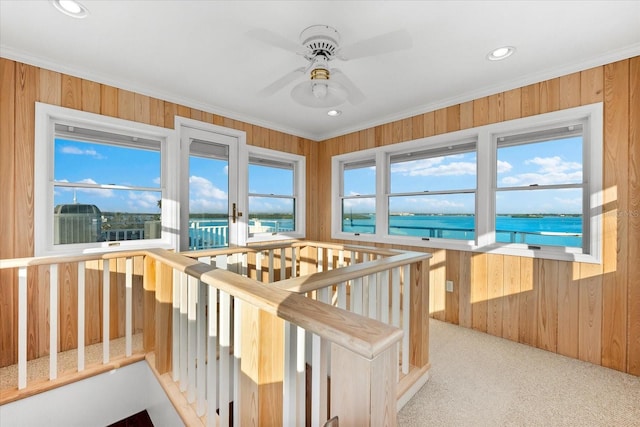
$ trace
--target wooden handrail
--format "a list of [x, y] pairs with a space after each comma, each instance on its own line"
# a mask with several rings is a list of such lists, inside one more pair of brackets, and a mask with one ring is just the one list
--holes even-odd
[[391, 256], [362, 263], [353, 264], [349, 266], [334, 269], [279, 281], [273, 284], [271, 288], [275, 287], [298, 293], [304, 293], [320, 289], [343, 282], [408, 264], [422, 261], [430, 258], [431, 254], [427, 253], [411, 252], [406, 252], [402, 253], [394, 252]]
[[[39, 257], [0, 260], [0, 269], [15, 268], [62, 263], [69, 263], [139, 256], [149, 256], [177, 270], [185, 273], [276, 316], [302, 327], [308, 331], [348, 349], [370, 360], [402, 338], [402, 330], [339, 308], [333, 307], [277, 287], [267, 287], [252, 279], [202, 263], [183, 255], [162, 249], [147, 249], [134, 251], [113, 251], [73, 256]], [[330, 277], [319, 278], [317, 283], [325, 283]], [[355, 274], [358, 268], [356, 264], [349, 274]], [[246, 248], [237, 248], [235, 252], [246, 252]], [[395, 264], [400, 261], [392, 260], [388, 264]], [[337, 277], [346, 280], [343, 276], [333, 273]], [[384, 259], [375, 261], [385, 263]], [[230, 253], [226, 250], [220, 253]]]
[[162, 249], [146, 250], [148, 255], [178, 270], [197, 278], [207, 284], [225, 292], [269, 313], [302, 327], [306, 330], [346, 348], [368, 359], [372, 359], [393, 344], [402, 338], [402, 330], [375, 320], [363, 317], [354, 313], [321, 303], [276, 287], [266, 287], [262, 283], [226, 270], [219, 269]]

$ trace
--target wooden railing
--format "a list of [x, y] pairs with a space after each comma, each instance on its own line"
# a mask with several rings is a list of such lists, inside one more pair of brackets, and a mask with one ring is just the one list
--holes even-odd
[[[343, 425], [394, 425], [398, 393], [398, 366], [407, 379], [410, 365], [422, 376], [428, 367], [427, 290], [426, 286], [428, 255], [357, 247], [349, 247], [297, 241], [293, 244], [176, 254], [160, 250], [89, 255], [74, 257], [0, 260], [0, 269], [15, 270], [18, 284], [17, 388], [3, 391], [2, 402], [10, 401], [142, 358], [152, 352], [154, 368], [160, 377], [170, 375], [193, 408], [195, 416], [182, 415], [189, 426], [204, 418], [211, 425], [260, 423], [266, 425], [321, 425], [331, 416], [338, 416]], [[102, 359], [88, 367], [85, 362], [85, 278], [97, 276], [87, 272], [87, 265], [101, 270], [102, 337], [111, 337], [113, 304], [110, 265], [115, 262], [124, 272], [124, 355], [111, 355], [109, 339], [102, 339]], [[28, 271], [49, 265], [49, 378], [31, 387], [27, 384], [28, 322], [27, 313]], [[73, 317], [59, 312], [59, 276], [65, 281], [77, 276], [77, 363], [75, 373], [58, 380], [58, 319]], [[133, 285], [141, 268], [143, 293], [134, 297]], [[133, 337], [138, 330], [143, 336], [141, 349], [132, 349]], [[384, 299], [385, 294], [393, 295], [389, 301]], [[396, 344], [403, 339], [402, 351]]]

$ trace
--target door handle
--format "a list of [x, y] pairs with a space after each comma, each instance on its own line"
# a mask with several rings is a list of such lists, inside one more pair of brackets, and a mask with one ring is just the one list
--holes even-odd
[[242, 217], [242, 212], [238, 211], [237, 212], [237, 208], [236, 203], [232, 203], [232, 222], [235, 223], [237, 218]]

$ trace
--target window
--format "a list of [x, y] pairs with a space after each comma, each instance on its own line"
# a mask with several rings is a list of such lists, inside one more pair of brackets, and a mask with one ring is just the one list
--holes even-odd
[[360, 234], [374, 234], [376, 230], [376, 177], [375, 160], [371, 159], [361, 160], [342, 164], [343, 171], [342, 176], [343, 176], [341, 193], [341, 226], [342, 231]]
[[497, 136], [496, 191], [495, 195], [496, 207], [495, 223], [496, 227], [496, 242], [526, 244], [532, 246], [541, 245], [582, 248], [584, 229], [589, 223], [583, 223], [584, 192], [588, 188], [583, 178], [583, 124], [577, 123], [561, 127], [521, 134]]
[[425, 240], [435, 238], [474, 240], [475, 235], [476, 143], [472, 141], [417, 151], [389, 155], [390, 171], [388, 205], [388, 234], [396, 236], [419, 237]]
[[248, 242], [295, 238], [304, 237], [305, 232], [304, 213], [304, 196], [305, 159], [301, 156], [255, 147], [248, 147], [248, 162]]
[[37, 103], [36, 156], [36, 170], [43, 171], [37, 175], [35, 203], [35, 229], [36, 255], [77, 252], [95, 249], [149, 246], [172, 246], [175, 237], [162, 231], [173, 219], [170, 203], [162, 203], [171, 194], [166, 184], [169, 172], [165, 164], [169, 130]]
[[[332, 160], [332, 238], [347, 239], [448, 249], [498, 253], [584, 262], [600, 262], [601, 245], [602, 137], [602, 103], [538, 115], [337, 156]], [[368, 230], [357, 229], [358, 219], [367, 219]]]

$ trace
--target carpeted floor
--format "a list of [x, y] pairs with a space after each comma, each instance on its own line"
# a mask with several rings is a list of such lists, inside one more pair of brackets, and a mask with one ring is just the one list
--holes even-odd
[[640, 426], [640, 378], [558, 355], [553, 353], [435, 320], [430, 320], [430, 360], [432, 364], [429, 381], [399, 413], [398, 422], [400, 427], [425, 426], [472, 426], [476, 427], [487, 426]]

